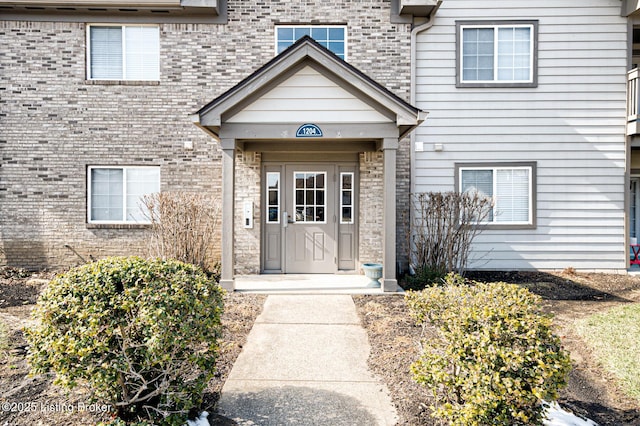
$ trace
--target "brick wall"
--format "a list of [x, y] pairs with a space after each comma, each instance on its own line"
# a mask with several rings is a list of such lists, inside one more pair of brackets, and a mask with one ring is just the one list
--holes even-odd
[[[238, 152], [236, 156], [235, 197], [235, 209], [234, 238], [235, 270], [236, 274], [260, 274], [260, 257], [261, 249], [260, 244], [261, 226], [261, 206], [259, 202], [261, 190], [261, 154], [256, 152]], [[243, 207], [245, 202], [253, 203], [254, 213], [254, 223], [252, 228], [245, 228], [243, 218]]]
[[[128, 84], [105, 84], [86, 81], [85, 45], [86, 29], [83, 23], [24, 22], [0, 21], [0, 247], [3, 251], [0, 261], [14, 266], [56, 268], [80, 262], [69, 246], [84, 258], [144, 252], [145, 229], [91, 228], [86, 225], [86, 170], [89, 165], [156, 165], [161, 167], [161, 190], [220, 191], [220, 151], [215, 140], [191, 124], [189, 115], [240, 81], [274, 56], [274, 25], [278, 23], [299, 23], [346, 24], [348, 29], [348, 61], [374, 79], [405, 99], [410, 98], [409, 25], [389, 23], [389, 1], [280, 1], [262, 2], [229, 0], [229, 23], [225, 25], [160, 24], [161, 78], [160, 83]], [[403, 142], [398, 159], [399, 201], [408, 189], [409, 152], [407, 142]], [[253, 272], [260, 259], [256, 254], [241, 260]], [[190, 142], [194, 149], [185, 149], [185, 142]], [[259, 242], [251, 241], [252, 247], [259, 247]]]
[[360, 154], [359, 159], [360, 174], [359, 221], [359, 259], [361, 263], [383, 263], [383, 241], [382, 237], [383, 221], [384, 171], [383, 163], [384, 155], [380, 152], [366, 152]]

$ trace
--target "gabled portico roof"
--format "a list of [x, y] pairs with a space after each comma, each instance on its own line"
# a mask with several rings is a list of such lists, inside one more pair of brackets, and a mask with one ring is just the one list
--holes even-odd
[[426, 113], [408, 103], [356, 68], [340, 58], [308, 36], [305, 36], [235, 86], [200, 109], [193, 117], [195, 124], [219, 139], [222, 126], [227, 120], [303, 68], [310, 67], [323, 76], [333, 81], [336, 85], [352, 94], [354, 98], [365, 103], [378, 113], [387, 117], [397, 128], [400, 139], [423, 122], [426, 117]]

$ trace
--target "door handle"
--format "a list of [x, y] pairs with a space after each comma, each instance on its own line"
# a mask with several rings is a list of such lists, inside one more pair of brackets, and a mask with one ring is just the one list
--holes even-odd
[[283, 212], [283, 216], [282, 220], [283, 228], [285, 228], [289, 225], [287, 224], [293, 224], [294, 222], [291, 217], [287, 212]]

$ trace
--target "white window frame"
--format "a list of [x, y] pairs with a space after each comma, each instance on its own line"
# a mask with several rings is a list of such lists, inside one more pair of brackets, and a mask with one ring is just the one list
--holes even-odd
[[276, 25], [274, 33], [274, 52], [276, 56], [279, 54], [278, 49], [278, 28], [290, 28], [294, 29], [301, 28], [315, 29], [328, 28], [326, 29], [335, 28], [339, 28], [343, 29], [344, 33], [344, 53], [342, 59], [346, 61], [348, 57], [348, 40], [347, 25], [332, 25], [328, 24], [324, 25], [317, 25]]
[[[282, 184], [281, 179], [281, 173], [278, 171], [274, 172], [266, 172], [266, 183], [265, 187], [266, 191], [266, 224], [280, 224], [281, 206], [282, 201], [281, 198], [281, 188]], [[278, 198], [278, 205], [273, 205], [269, 204], [269, 194], [271, 190], [269, 186], [269, 175], [276, 175], [278, 179], [278, 186], [276, 190]], [[276, 216], [276, 220], [270, 220], [269, 215], [269, 209], [272, 207], [277, 207], [278, 213]]]
[[[339, 212], [340, 220], [340, 224], [354, 224], [354, 210], [355, 199], [354, 182], [355, 176], [354, 172], [340, 172], [340, 208]], [[343, 207], [347, 207], [351, 208], [351, 219], [348, 221], [343, 220], [343, 215], [342, 213]], [[347, 176], [347, 175], [351, 177], [351, 189], [344, 189], [342, 185], [343, 185], [343, 176]], [[351, 205], [343, 205], [343, 192], [351, 192]]]
[[[111, 23], [86, 24], [86, 72], [87, 80], [96, 81], [160, 81], [160, 29], [158, 24], [133, 24]], [[156, 76], [151, 76], [154, 78], [146, 78], [126, 79], [126, 54], [127, 44], [125, 28], [128, 27], [149, 27], [156, 28], [158, 32], [158, 41], [157, 52], [158, 54]], [[91, 28], [95, 27], [120, 27], [122, 31], [122, 68], [120, 78], [110, 78], [106, 79], [102, 78], [95, 78], [92, 76], [91, 63]]]
[[[137, 221], [133, 220], [127, 220], [127, 170], [136, 169], [158, 169], [158, 188], [160, 188], [161, 177], [160, 168], [159, 166], [89, 166], [87, 169], [87, 222], [91, 224], [148, 224], [152, 223], [148, 220]], [[118, 169], [123, 170], [123, 210], [122, 214], [123, 220], [93, 220], [91, 216], [92, 210], [92, 170], [96, 169]]]
[[[537, 87], [537, 45], [538, 21], [500, 21], [494, 22], [468, 21], [466, 22], [457, 22], [457, 41], [456, 45], [457, 55], [457, 87]], [[498, 79], [498, 61], [499, 57], [498, 46], [498, 34], [500, 28], [530, 28], [529, 53], [529, 78], [525, 80], [502, 80]], [[489, 80], [464, 80], [464, 29], [494, 29], [494, 41], [493, 46], [494, 50], [493, 61], [493, 79]]]
[[[326, 171], [293, 171], [293, 192], [292, 196], [293, 213], [293, 223], [304, 224], [327, 224], [328, 220], [327, 216], [328, 214], [327, 207], [328, 199], [328, 186], [327, 175], [328, 175]], [[296, 174], [316, 174], [314, 175], [322, 174], [324, 177], [324, 203], [322, 206], [324, 209], [324, 221], [305, 221], [307, 220], [299, 221], [297, 218], [297, 208], [298, 206], [296, 196], [296, 190], [300, 188], [296, 188]], [[313, 207], [319, 207], [321, 205], [315, 204], [315, 198]], [[305, 203], [305, 208], [309, 205]], [[303, 190], [306, 192], [306, 188]], [[314, 194], [316, 189], [314, 188]]]
[[[480, 166], [476, 165], [457, 165], [457, 191], [463, 192], [462, 186], [463, 182], [462, 175], [463, 171], [468, 170], [474, 171], [483, 170], [491, 170], [493, 173], [492, 185], [493, 213], [491, 221], [485, 220], [479, 224], [495, 227], [525, 226], [528, 227], [535, 226], [535, 218], [534, 214], [535, 196], [534, 192], [535, 178], [535, 165], [484, 165]], [[499, 215], [497, 199], [497, 170], [528, 170], [528, 219], [525, 221], [496, 221]]]

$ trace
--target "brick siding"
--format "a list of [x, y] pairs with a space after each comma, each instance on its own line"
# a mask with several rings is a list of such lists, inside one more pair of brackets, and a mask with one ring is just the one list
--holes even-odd
[[[224, 25], [184, 24], [160, 24], [161, 77], [159, 83], [109, 84], [86, 81], [86, 27], [84, 23], [0, 21], [0, 250], [0, 263], [31, 268], [60, 268], [81, 262], [80, 257], [85, 258], [134, 253], [144, 254], [145, 228], [126, 227], [87, 227], [87, 167], [91, 165], [155, 165], [161, 167], [161, 189], [219, 193], [221, 182], [220, 150], [216, 141], [193, 125], [189, 115], [236, 84], [274, 56], [274, 25], [280, 23], [293, 24], [346, 24], [348, 29], [348, 62], [408, 101], [410, 86], [410, 29], [407, 24], [390, 24], [389, 1], [281, 1], [261, 2], [229, 0], [229, 23]], [[236, 259], [239, 271], [259, 272], [259, 219], [252, 231], [236, 228], [238, 240]], [[240, 215], [243, 197], [259, 194], [259, 187], [249, 188], [246, 180], [259, 173], [260, 155], [238, 162], [237, 177], [239, 190], [236, 205]], [[403, 141], [398, 158], [398, 206], [405, 209], [409, 183], [409, 142]], [[366, 243], [362, 236], [368, 222], [362, 221], [361, 254], [377, 255], [374, 242]], [[259, 218], [259, 204], [255, 202], [255, 217]], [[192, 143], [193, 149], [185, 149], [185, 143]]]

